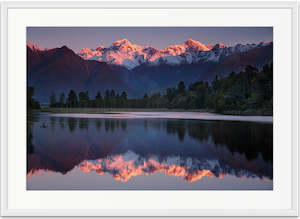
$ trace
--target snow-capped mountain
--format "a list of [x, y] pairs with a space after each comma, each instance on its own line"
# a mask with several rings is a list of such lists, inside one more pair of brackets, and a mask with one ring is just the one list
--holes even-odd
[[173, 87], [177, 85], [179, 81], [183, 81], [187, 86], [190, 84], [200, 80], [210, 81], [214, 79], [216, 75], [225, 76], [234, 71], [237, 73], [245, 69], [246, 65], [251, 65], [260, 68], [273, 61], [273, 49], [272, 42], [264, 42], [259, 44], [237, 45], [233, 47], [227, 47], [223, 44], [209, 45], [205, 45], [193, 40], [189, 40], [180, 45], [173, 45], [163, 49], [159, 49], [149, 46], [143, 46], [135, 45], [126, 40], [115, 41], [108, 49], [100, 46], [95, 49], [82, 49], [80, 54], [76, 53], [71, 49], [66, 46], [49, 49], [44, 49], [39, 46], [29, 42], [27, 44], [27, 62], [28, 84], [35, 87], [36, 92], [35, 97], [40, 101], [44, 102], [48, 101], [52, 90], [59, 92], [69, 92], [70, 89], [81, 90], [89, 90], [90, 95], [94, 96], [98, 91], [105, 92], [106, 89], [113, 89], [118, 92], [126, 91], [130, 97], [140, 97], [145, 93], [151, 94], [155, 92], [164, 92], [166, 88]]
[[234, 46], [228, 47], [221, 43], [215, 45], [207, 44], [203, 44], [200, 42], [195, 40], [189, 39], [183, 43], [178, 45], [171, 45], [163, 49], [157, 49], [151, 46], [144, 46], [133, 44], [125, 38], [114, 42], [110, 47], [106, 48], [103, 46], [99, 46], [95, 49], [85, 48], [81, 49], [77, 54], [83, 58], [89, 60], [95, 60], [112, 64], [123, 66], [130, 70], [140, 65], [145, 63], [153, 65], [157, 65], [163, 63], [174, 65], [213, 62], [219, 62], [222, 58], [248, 51], [257, 48], [271, 45], [273, 42], [262, 42], [258, 44], [238, 44]]

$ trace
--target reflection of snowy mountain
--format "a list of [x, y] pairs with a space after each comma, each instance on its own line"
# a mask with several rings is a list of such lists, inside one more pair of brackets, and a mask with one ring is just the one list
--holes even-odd
[[221, 178], [227, 175], [234, 175], [238, 177], [257, 177], [267, 179], [263, 176], [259, 176], [249, 171], [241, 169], [235, 169], [225, 164], [220, 163], [218, 160], [201, 160], [190, 158], [183, 159], [179, 157], [167, 157], [165, 161], [160, 161], [158, 157], [145, 158], [137, 155], [131, 152], [128, 152], [122, 155], [118, 155], [110, 156], [104, 159], [90, 160], [85, 161], [79, 164], [81, 171], [86, 172], [94, 171], [100, 175], [107, 173], [112, 175], [115, 180], [125, 182], [138, 175], [150, 175], [156, 172], [161, 172], [171, 176], [180, 177], [189, 182], [193, 182], [199, 180], [204, 176]]
[[[211, 121], [164, 119], [100, 119], [49, 117], [49, 115], [40, 115], [38, 121], [33, 123], [32, 134], [33, 153], [28, 155], [27, 177], [30, 177], [45, 171], [67, 174], [77, 167], [86, 172], [92, 171], [100, 174], [105, 173], [109, 174], [119, 181], [128, 181], [132, 176], [149, 175], [153, 173], [163, 173], [167, 175], [177, 176], [184, 179], [188, 182], [196, 181], [205, 176], [220, 178], [225, 175], [237, 177], [257, 177], [261, 179], [273, 179], [272, 150], [272, 124], [268, 123], [264, 124], [256, 123], [221, 121]], [[48, 124], [48, 128], [40, 128], [43, 123]], [[234, 132], [235, 138], [231, 137]], [[143, 136], [142, 139], [136, 136]]]

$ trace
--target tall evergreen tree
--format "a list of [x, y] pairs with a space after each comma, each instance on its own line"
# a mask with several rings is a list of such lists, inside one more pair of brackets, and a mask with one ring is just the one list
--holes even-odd
[[65, 103], [65, 95], [63, 91], [60, 95], [59, 100], [59, 105], [60, 107], [64, 107]]
[[127, 100], [127, 94], [124, 90], [121, 95], [121, 97], [123, 100]]
[[142, 106], [140, 107], [145, 108], [149, 107], [148, 106], [149, 100], [148, 94], [146, 92], [143, 97]]
[[96, 103], [96, 107], [102, 107], [103, 105], [103, 99], [101, 93], [102, 92], [97, 92], [95, 99]]
[[81, 107], [85, 107], [83, 108], [89, 107], [89, 103], [90, 101], [88, 93], [88, 91], [84, 92], [80, 92], [78, 96], [79, 96], [79, 106]]
[[113, 88], [110, 93], [110, 105], [111, 107], [115, 107], [116, 103], [116, 99], [114, 98], [116, 98], [116, 94]]
[[33, 98], [34, 94], [34, 87], [27, 87], [27, 108], [28, 110], [35, 109], [40, 109], [40, 103]]
[[127, 93], [124, 91], [123, 91], [120, 98], [120, 103], [121, 107], [124, 107], [122, 108], [127, 107]]
[[56, 96], [54, 92], [52, 92], [50, 98], [50, 107], [56, 107], [56, 101], [57, 103], [56, 99]]
[[110, 94], [109, 90], [106, 90], [105, 92], [104, 103], [105, 107], [110, 107], [111, 106], [110, 101]]
[[183, 81], [180, 81], [178, 85], [178, 91], [180, 95], [184, 95], [186, 90], [185, 85]]
[[67, 106], [72, 108], [77, 107], [78, 107], [78, 101], [76, 93], [74, 90], [70, 90], [69, 94], [68, 95], [67, 102]]

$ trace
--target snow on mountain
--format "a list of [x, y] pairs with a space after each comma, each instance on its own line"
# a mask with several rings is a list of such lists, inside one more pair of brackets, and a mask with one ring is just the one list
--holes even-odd
[[133, 44], [125, 38], [114, 42], [110, 47], [106, 48], [103, 46], [98, 46], [96, 49], [84, 48], [79, 51], [78, 55], [85, 59], [91, 60], [95, 60], [112, 64], [120, 65], [124, 66], [128, 69], [132, 69], [144, 63], [155, 65], [162, 63], [173, 65], [177, 65], [185, 63], [192, 64], [190, 63], [204, 62], [218, 62], [220, 58], [248, 51], [257, 47], [268, 46], [272, 44], [272, 42], [264, 42], [257, 44], [238, 44], [234, 46], [228, 47], [221, 43], [213, 45], [211, 44], [203, 44], [198, 41], [190, 39], [183, 43], [178, 45], [171, 45], [163, 49], [157, 49], [151, 46], [144, 46]]
[[115, 180], [125, 182], [136, 176], [143, 175], [149, 175], [159, 171], [167, 175], [179, 177], [189, 182], [192, 182], [200, 180], [204, 177], [214, 177], [221, 178], [228, 175], [233, 175], [238, 177], [259, 178], [269, 179], [269, 177], [249, 171], [250, 170], [232, 168], [227, 165], [221, 164], [217, 159], [203, 159], [187, 158], [186, 160], [182, 160], [179, 156], [173, 156], [163, 160], [155, 156], [150, 158], [146, 158], [129, 151], [121, 155], [114, 155], [103, 159], [91, 160], [85, 160], [78, 165], [78, 166], [82, 172], [95, 172], [100, 175], [107, 174], [111, 174]]
[[45, 49], [35, 44], [28, 41], [26, 44], [31, 50], [35, 51], [36, 50], [40, 51], [44, 51]]

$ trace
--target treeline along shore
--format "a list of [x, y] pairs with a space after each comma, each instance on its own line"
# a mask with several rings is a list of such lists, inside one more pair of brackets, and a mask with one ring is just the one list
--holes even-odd
[[238, 73], [233, 72], [225, 77], [217, 77], [210, 83], [206, 81], [198, 81], [187, 86], [181, 80], [176, 87], [167, 88], [164, 93], [144, 94], [142, 98], [128, 98], [126, 91], [117, 94], [113, 89], [104, 91], [104, 93], [98, 92], [94, 98], [90, 97], [88, 91], [80, 91], [70, 90], [67, 94], [63, 93], [57, 94], [53, 92], [49, 98], [49, 107], [41, 109], [39, 102], [34, 99], [34, 87], [28, 87], [28, 95], [27, 106], [29, 111], [34, 110], [39, 110], [56, 113], [97, 113], [113, 111], [202, 111], [236, 115], [273, 115], [273, 64], [267, 64], [260, 70], [252, 66], [247, 66], [242, 72]]

